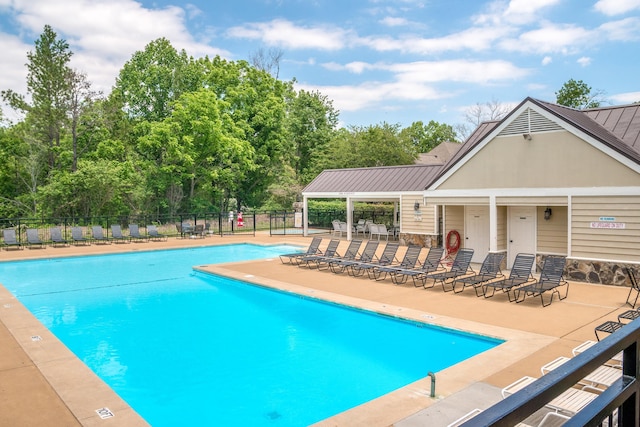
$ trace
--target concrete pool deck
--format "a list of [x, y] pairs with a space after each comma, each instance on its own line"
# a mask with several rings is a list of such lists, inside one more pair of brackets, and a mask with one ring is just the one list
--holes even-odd
[[[629, 308], [625, 302], [629, 288], [571, 282], [568, 298], [543, 309], [538, 298], [519, 304], [509, 303], [505, 295], [500, 294], [490, 299], [477, 298], [472, 288], [460, 294], [444, 293], [441, 288], [425, 289], [414, 287], [412, 283], [396, 286], [389, 280], [377, 282], [362, 277], [356, 278], [282, 264], [279, 259], [273, 259], [212, 266], [197, 267], [203, 270], [298, 294], [410, 319], [504, 339], [505, 343], [491, 350], [436, 374], [436, 398], [430, 398], [431, 381], [428, 377], [321, 422], [317, 426], [382, 426], [445, 425], [475, 407], [488, 407], [499, 397], [499, 393], [490, 393], [525, 375], [539, 376], [541, 366], [559, 356], [571, 356], [571, 349], [586, 340], [596, 339], [592, 328], [606, 320], [614, 320], [619, 313]], [[0, 425], [41, 426], [129, 426], [148, 425], [132, 409], [98, 378], [26, 310], [4, 287], [0, 289]], [[290, 243], [306, 246], [311, 239], [297, 236], [216, 236], [203, 239], [184, 239], [170, 238], [168, 242], [133, 243], [0, 252], [0, 261], [159, 249], [245, 242], [264, 244]], [[398, 354], [407, 363], [421, 363], [422, 355]], [[107, 407], [115, 416], [102, 419], [96, 411]]]

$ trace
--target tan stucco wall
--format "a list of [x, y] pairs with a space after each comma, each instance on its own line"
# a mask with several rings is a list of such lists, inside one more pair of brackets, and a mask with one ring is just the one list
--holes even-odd
[[520, 136], [497, 137], [484, 147], [441, 185], [437, 189], [529, 188], [605, 187], [640, 186], [640, 175], [606, 154], [600, 151], [566, 131], [534, 134], [532, 141], [526, 141]]

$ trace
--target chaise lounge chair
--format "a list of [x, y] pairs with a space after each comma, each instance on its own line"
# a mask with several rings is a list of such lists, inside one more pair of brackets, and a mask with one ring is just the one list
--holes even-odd
[[99, 244], [109, 244], [111, 243], [110, 239], [106, 236], [104, 234], [102, 226], [92, 226], [92, 240]]
[[75, 246], [76, 245], [89, 245], [91, 244], [90, 240], [84, 237], [81, 227], [75, 226], [71, 229], [72, 240]]
[[318, 262], [319, 263], [327, 262], [327, 258], [340, 256], [337, 252], [338, 247], [341, 241], [337, 239], [331, 239], [327, 247], [323, 253], [314, 255], [308, 255], [300, 258], [297, 265], [300, 267], [305, 266], [311, 268], [314, 266], [318, 266]]
[[114, 242], [119, 243], [130, 243], [132, 237], [123, 235], [122, 232], [121, 226], [118, 224], [112, 224], [111, 227], [112, 233], [111, 238]]
[[45, 245], [44, 241], [41, 240], [39, 236], [39, 230], [37, 229], [28, 229], [26, 230], [27, 240], [28, 249], [37, 248], [45, 249]]
[[147, 227], [147, 231], [149, 238], [153, 241], [167, 241], [169, 237], [165, 235], [160, 233], [155, 225], [148, 225]]
[[485, 258], [478, 274], [455, 279], [452, 285], [454, 293], [459, 293], [463, 291], [465, 287], [469, 286], [473, 287], [478, 297], [482, 295], [479, 291], [485, 283], [503, 276], [501, 269], [501, 264], [506, 254], [502, 253], [489, 253]]
[[[627, 298], [626, 303], [629, 304], [634, 308], [640, 295], [640, 282], [635, 274], [634, 270], [629, 267], [625, 267], [625, 270], [630, 280], [630, 290]], [[632, 305], [630, 300], [634, 291], [636, 292], [635, 298]]]
[[54, 227], [50, 229], [50, 237], [53, 248], [54, 247], [58, 246], [56, 245], [68, 246], [69, 242], [65, 239], [62, 237], [62, 233], [60, 227]]
[[16, 233], [16, 229], [3, 229], [3, 238], [2, 247], [8, 250], [10, 248], [23, 249], [23, 246], [21, 242], [17, 240]]
[[141, 234], [139, 230], [139, 228], [138, 224], [129, 224], [129, 235], [134, 242], [144, 242], [149, 240], [149, 237]]
[[[515, 301], [519, 303], [523, 302], [527, 296], [540, 296], [543, 307], [551, 304], [553, 300], [553, 295], [557, 294], [559, 299], [562, 300], [566, 298], [568, 294], [569, 283], [563, 279], [564, 268], [566, 257], [560, 256], [548, 255], [545, 259], [539, 279], [535, 282], [515, 289]], [[546, 304], [544, 300], [544, 293], [551, 292], [551, 297]], [[565, 286], [564, 296], [560, 293], [559, 288]]]
[[333, 266], [334, 263], [338, 263], [341, 261], [349, 261], [357, 259], [359, 255], [359, 250], [362, 244], [362, 240], [357, 239], [353, 239], [349, 244], [346, 251], [344, 255], [339, 257], [332, 257], [327, 259], [326, 262], [322, 262], [318, 264], [318, 269], [320, 269], [324, 266], [331, 269], [331, 271], [335, 272]]
[[[444, 252], [444, 248], [438, 247], [430, 247], [425, 260], [420, 267], [411, 269], [398, 269], [392, 273], [392, 281], [396, 284], [403, 284], [411, 277], [416, 287], [418, 286], [418, 282], [423, 277], [427, 275], [444, 269], [441, 262]], [[423, 286], [421, 282], [419, 286]]]
[[376, 275], [376, 270], [379, 268], [391, 265], [397, 261], [396, 256], [399, 247], [399, 243], [392, 242], [385, 245], [383, 252], [377, 260], [373, 260], [369, 262], [358, 262], [350, 266], [353, 275], [358, 276], [363, 275], [366, 270], [369, 279], [375, 279]]
[[380, 243], [376, 241], [368, 240], [366, 244], [364, 249], [360, 255], [360, 256], [350, 260], [343, 259], [332, 263], [330, 265], [332, 272], [337, 273], [341, 273], [345, 271], [350, 275], [351, 266], [361, 263], [366, 263], [370, 262], [374, 260], [377, 249]]
[[[461, 248], [457, 252], [450, 270], [443, 272], [430, 273], [422, 278], [422, 283], [424, 288], [430, 288], [434, 287], [436, 283], [441, 283], [442, 288], [446, 292], [453, 290], [453, 287], [447, 290], [445, 284], [449, 281], [453, 282], [456, 279], [462, 276], [465, 276], [474, 272], [470, 265], [474, 250], [472, 249]], [[432, 281], [431, 286], [427, 286], [427, 282]]]
[[392, 277], [392, 282], [396, 283], [393, 279], [393, 275], [400, 270], [413, 269], [418, 262], [422, 248], [421, 246], [413, 245], [409, 245], [401, 262], [396, 265], [382, 266], [374, 269], [374, 278], [377, 280], [384, 280], [388, 275]]
[[[532, 272], [533, 265], [535, 260], [535, 256], [531, 254], [519, 253], [516, 257], [508, 278], [504, 278], [500, 280], [485, 283], [482, 289], [484, 297], [487, 298], [494, 296], [496, 289], [499, 289], [508, 294], [509, 301], [515, 301], [515, 295], [513, 298], [511, 291], [517, 287], [535, 281]], [[492, 291], [491, 294], [487, 293], [490, 287]]]
[[298, 260], [298, 258], [309, 255], [315, 255], [319, 254], [319, 247], [323, 239], [319, 237], [314, 237], [311, 242], [309, 246], [305, 252], [300, 252], [284, 254], [280, 255], [280, 259], [283, 264], [287, 263], [292, 264]]

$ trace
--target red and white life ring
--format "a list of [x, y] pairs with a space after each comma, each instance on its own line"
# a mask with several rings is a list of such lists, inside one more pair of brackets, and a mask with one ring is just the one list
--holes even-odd
[[461, 240], [459, 232], [455, 230], [451, 230], [447, 233], [445, 245], [448, 254], [452, 254], [457, 252], [460, 247]]

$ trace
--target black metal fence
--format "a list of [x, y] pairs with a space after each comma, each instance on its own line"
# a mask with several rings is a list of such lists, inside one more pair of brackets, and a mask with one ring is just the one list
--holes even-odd
[[514, 426], [534, 413], [556, 397], [576, 384], [590, 373], [622, 351], [623, 355], [622, 377], [603, 391], [589, 404], [562, 425], [567, 427], [588, 426], [601, 426], [640, 427], [640, 366], [638, 362], [640, 339], [640, 318], [625, 326], [582, 353], [574, 357], [560, 368], [553, 370], [528, 386], [480, 413], [462, 425], [466, 427], [479, 426]]
[[[302, 212], [298, 212], [299, 217], [296, 220], [296, 212], [292, 211], [277, 211], [269, 213], [269, 229], [271, 235], [279, 235], [302, 234]], [[309, 233], [324, 232], [330, 232], [333, 228], [332, 221], [337, 220], [346, 221], [347, 214], [345, 210], [309, 210], [308, 217]], [[370, 220], [377, 224], [385, 224], [390, 230], [394, 223], [393, 212], [374, 210], [354, 210], [353, 215], [353, 221], [355, 225], [360, 219]]]

